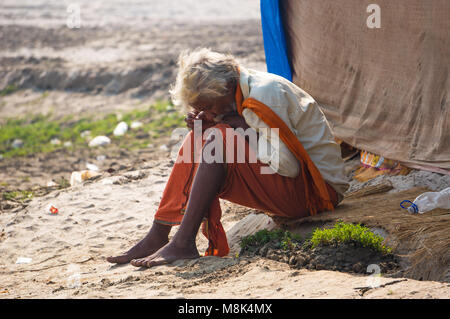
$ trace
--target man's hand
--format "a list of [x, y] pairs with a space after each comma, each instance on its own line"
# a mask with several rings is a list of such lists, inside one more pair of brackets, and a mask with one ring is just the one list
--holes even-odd
[[215, 125], [214, 121], [207, 120], [204, 112], [192, 111], [188, 112], [186, 117], [185, 120], [186, 123], [188, 128], [192, 130], [194, 127], [194, 120], [201, 120], [202, 122], [202, 131]]
[[189, 129], [193, 129], [194, 124], [194, 120], [198, 114], [198, 112], [196, 111], [190, 111], [192, 112], [188, 112], [186, 118], [185, 116], [185, 121], [187, 126]]
[[221, 123], [227, 124], [234, 128], [234, 129], [241, 128], [245, 130], [249, 128], [248, 124], [246, 123], [244, 118], [238, 114], [236, 113], [232, 113], [226, 115], [222, 118]]

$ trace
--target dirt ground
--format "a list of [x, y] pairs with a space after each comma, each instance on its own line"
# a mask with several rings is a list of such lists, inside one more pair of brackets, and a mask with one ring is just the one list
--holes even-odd
[[[13, 159], [7, 158], [0, 159], [0, 181], [15, 189], [43, 188], [42, 194], [21, 205], [11, 204], [0, 212], [0, 298], [450, 298], [449, 282], [416, 280], [409, 278], [392, 278], [384, 273], [378, 276], [362, 269], [357, 273], [291, 267], [288, 262], [265, 256], [239, 256], [239, 238], [263, 228], [275, 228], [274, 220], [260, 212], [222, 201], [223, 222], [232, 250], [227, 258], [205, 257], [194, 260], [182, 260], [169, 265], [142, 270], [129, 265], [115, 266], [106, 262], [104, 257], [125, 251], [147, 233], [172, 166], [169, 151], [161, 150], [158, 146], [168, 144], [168, 137], [162, 137], [155, 145], [137, 151], [128, 151], [112, 147], [96, 150], [88, 149], [72, 152], [65, 150]], [[0, 91], [10, 85], [17, 86], [16, 92], [0, 97], [0, 119], [42, 114], [58, 120], [69, 114], [75, 116], [99, 116], [113, 112], [119, 113], [145, 106], [156, 100], [168, 98], [168, 89], [176, 74], [176, 58], [181, 50], [203, 46], [236, 55], [247, 67], [265, 70], [258, 0], [207, 1], [203, 0], [149, 1], [127, 0], [97, 1], [79, 0], [80, 28], [68, 28], [69, 11], [75, 10], [69, 1], [19, 0], [3, 0], [0, 8]], [[71, 172], [86, 168], [86, 162], [96, 164], [102, 173], [101, 177], [77, 186], [62, 189], [46, 188], [47, 182], [61, 178], [69, 181]], [[417, 179], [416, 174], [401, 185], [427, 186], [450, 182], [447, 177], [430, 174]], [[197, 242], [200, 253], [206, 249], [207, 241], [199, 234]], [[46, 209], [51, 204], [59, 209], [59, 213], [51, 216]], [[20, 257], [31, 258], [28, 263], [20, 263]], [[362, 185], [353, 183], [351, 189], [358, 189]]]
[[[181, 260], [169, 265], [143, 269], [127, 265], [114, 266], [105, 261], [106, 257], [126, 250], [146, 234], [151, 224], [172, 164], [167, 158], [143, 163], [134, 170], [110, 174], [106, 173], [100, 179], [70, 188], [52, 192], [42, 197], [35, 197], [25, 209], [6, 211], [0, 215], [2, 230], [0, 253], [3, 257], [0, 266], [1, 298], [8, 298], [450, 298], [450, 287], [448, 283], [433, 281], [420, 281], [408, 278], [393, 278], [383, 272], [370, 275], [365, 269], [359, 273], [322, 270], [316, 268], [292, 267], [280, 258], [239, 255], [239, 238], [263, 228], [272, 229], [276, 226], [271, 218], [257, 211], [222, 201], [223, 217], [222, 221], [232, 250], [228, 257], [204, 257], [194, 260]], [[196, 242], [201, 253], [207, 248], [207, 240], [200, 234]], [[59, 213], [53, 216], [45, 209], [51, 204], [59, 209]], [[23, 264], [17, 263], [19, 257], [32, 258], [31, 262]]]
[[[259, 15], [259, 1], [229, 1], [226, 5], [208, 1], [172, 1], [170, 6], [163, 1], [112, 1], [104, 2], [78, 1], [80, 13], [81, 28], [69, 28], [67, 10], [71, 2], [51, 1], [12, 1], [1, 1], [0, 10], [0, 90], [12, 84], [19, 89], [15, 93], [0, 97], [0, 120], [13, 117], [25, 117], [42, 113], [52, 119], [59, 119], [69, 114], [75, 117], [88, 116], [98, 117], [103, 114], [120, 113], [144, 107], [159, 99], [169, 100], [168, 89], [175, 79], [177, 57], [182, 50], [205, 47], [233, 54], [248, 67], [265, 70], [265, 61]], [[39, 155], [26, 158], [0, 160], [0, 181], [5, 182], [13, 188], [27, 189], [38, 186], [44, 186], [53, 179], [63, 177], [68, 180], [72, 171], [85, 169], [85, 162], [94, 163], [98, 155], [107, 156], [100, 164], [103, 169], [117, 162], [119, 166], [154, 158], [159, 146], [168, 141], [163, 139], [147, 150], [132, 152], [110, 149], [102, 155], [88, 149], [71, 153], [62, 150], [56, 153]], [[195, 14], [196, 20], [190, 19]]]

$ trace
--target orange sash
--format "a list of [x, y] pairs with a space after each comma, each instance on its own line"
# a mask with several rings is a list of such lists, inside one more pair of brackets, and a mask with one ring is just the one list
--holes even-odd
[[304, 181], [312, 180], [312, 184], [305, 183], [305, 190], [306, 206], [310, 210], [310, 214], [314, 215], [319, 211], [334, 210], [334, 208], [325, 182], [320, 172], [315, 165], [301, 143], [295, 135], [278, 115], [266, 105], [259, 101], [253, 98], [248, 98], [244, 100], [239, 83], [238, 83], [235, 96], [238, 113], [242, 116], [243, 109], [248, 108], [253, 111], [256, 115], [270, 127], [279, 129], [279, 136], [284, 143], [295, 156], [299, 160]]

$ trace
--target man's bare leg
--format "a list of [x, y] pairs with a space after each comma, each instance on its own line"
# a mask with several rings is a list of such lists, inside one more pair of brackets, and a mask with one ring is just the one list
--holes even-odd
[[154, 223], [152, 227], [146, 236], [139, 242], [128, 251], [121, 255], [113, 257], [112, 256], [107, 258], [107, 262], [121, 264], [127, 263], [134, 259], [143, 257], [148, 256], [152, 254], [168, 243], [168, 235], [171, 229], [171, 226], [157, 223]]
[[158, 265], [170, 263], [179, 259], [189, 259], [198, 258], [199, 256], [195, 241], [197, 234], [203, 218], [209, 210], [213, 200], [219, 192], [225, 181], [226, 171], [226, 164], [222, 163], [206, 163], [203, 160], [199, 165], [195, 176], [193, 182], [186, 211], [179, 229], [170, 242], [154, 253], [145, 258], [131, 260], [131, 264], [137, 267], [150, 267]]

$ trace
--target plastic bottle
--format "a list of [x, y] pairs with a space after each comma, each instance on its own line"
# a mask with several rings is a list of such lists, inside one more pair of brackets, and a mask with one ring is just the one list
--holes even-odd
[[[413, 203], [406, 200], [401, 203], [401, 207], [407, 209], [411, 213], [417, 213], [422, 214], [436, 208], [450, 209], [450, 187], [449, 187], [439, 192], [426, 192], [420, 195], [415, 199]], [[408, 207], [405, 207], [402, 205], [404, 202], [408, 202], [412, 204]]]

